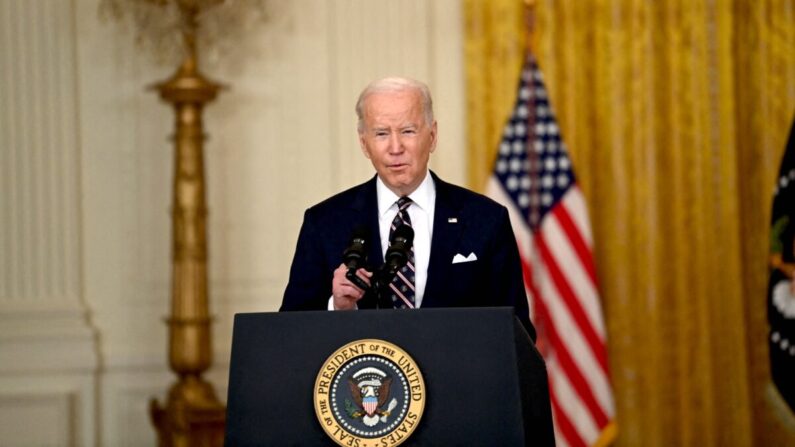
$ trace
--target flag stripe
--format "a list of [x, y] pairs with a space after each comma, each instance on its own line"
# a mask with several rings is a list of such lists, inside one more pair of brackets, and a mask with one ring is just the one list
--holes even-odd
[[[568, 444], [573, 447], [585, 447], [588, 445], [578, 434], [568, 418], [567, 413], [562, 410], [560, 404], [560, 400], [556, 394], [555, 388], [552, 386], [550, 387], [551, 403], [554, 420], [556, 427], [562, 435], [566, 442]], [[561, 444], [557, 439], [555, 444]]]
[[554, 388], [556, 393], [556, 400], [563, 411], [567, 416], [568, 421], [582, 439], [593, 439], [598, 437], [600, 431], [596, 423], [588, 409], [584, 407], [582, 401], [578, 399], [570, 383], [568, 382], [566, 374], [562, 372], [554, 358], [548, 363], [551, 388]]
[[[556, 217], [569, 239], [569, 241], [573, 246], [594, 286], [598, 284], [597, 278], [590, 247], [588, 247], [580, 232], [576, 228], [574, 223], [565, 206], [560, 206], [553, 209], [552, 213]], [[578, 195], [573, 191], [569, 191], [566, 195]]]
[[556, 447], [571, 447], [562, 433], [559, 429], [560, 423], [556, 422], [555, 415], [555, 407], [553, 407], [553, 430], [555, 438]]
[[578, 192], [577, 194], [572, 194], [568, 195], [564, 198], [563, 202], [567, 209], [578, 232], [585, 242], [585, 245], [590, 249], [593, 245], [593, 241], [591, 233], [590, 224], [587, 213], [587, 207], [582, 193], [580, 189], [576, 184], [571, 189]]
[[[598, 432], [599, 421], [594, 420], [594, 412], [584, 404], [584, 399], [578, 399], [580, 393], [574, 389], [573, 383], [569, 381], [569, 373], [573, 368], [566, 365], [567, 361], [565, 349], [561, 350], [556, 349], [548, 358], [547, 364], [550, 383], [550, 389], [554, 391], [552, 399], [566, 416], [566, 422], [578, 433], [578, 438], [595, 439]], [[557, 347], [561, 339], [557, 335], [557, 330], [553, 330], [550, 338], [556, 340], [552, 343]], [[547, 314], [543, 308], [539, 310], [539, 314]], [[562, 353], [562, 358], [558, 355]]]
[[[582, 308], [578, 299], [572, 291], [569, 283], [559, 267], [545, 240], [544, 234], [539, 233], [536, 238], [536, 242], [547, 271], [567, 308], [577, 327], [582, 334], [592, 352], [597, 353], [602, 352], [601, 343], [601, 338], [594, 329]], [[608, 368], [604, 358], [596, 355], [596, 359], [604, 372], [606, 372]]]
[[[542, 317], [548, 319], [544, 323], [550, 332], [547, 338], [556, 349], [561, 351], [560, 356], [571, 360], [576, 367], [571, 374], [578, 374], [585, 378], [591, 392], [595, 397], [604, 411], [612, 414], [613, 403], [606, 374], [597, 366], [597, 361], [585, 340], [554, 287], [544, 265], [539, 263], [538, 270], [540, 297], [536, 305], [540, 312], [545, 311]], [[558, 337], [562, 333], [566, 337]]]
[[[566, 346], [562, 344], [557, 330], [554, 326], [546, 305], [541, 299], [534, 301], [536, 316], [536, 320], [547, 333], [547, 339], [553, 347], [553, 352], [564, 357], [564, 362], [570, 363]], [[554, 409], [557, 405], [559, 411], [561, 406], [558, 402], [558, 398], [554, 390], [560, 388], [559, 382], [555, 381], [556, 376], [565, 376], [570, 371], [577, 371], [579, 367], [573, 366], [566, 368], [559, 368], [559, 359], [549, 356], [547, 361], [550, 384], [550, 398]], [[601, 427], [598, 421], [593, 421], [593, 414], [599, 412], [586, 412], [580, 406], [580, 411], [574, 413], [571, 409], [567, 412], [561, 411], [557, 419], [574, 429], [570, 417], [587, 418]], [[527, 286], [531, 291], [530, 296], [535, 297], [541, 296], [536, 287], [531, 265], [522, 259], [523, 274], [527, 282]], [[575, 443], [579, 435], [568, 440]], [[556, 436], [557, 444], [561, 444], [559, 436]], [[560, 427], [556, 420], [555, 424], [556, 430]], [[609, 396], [605, 400], [610, 401]]]
[[561, 266], [561, 275], [564, 275], [570, 286], [573, 294], [576, 298], [575, 304], [579, 304], [591, 325], [598, 339], [598, 349], [594, 349], [595, 353], [603, 351], [605, 332], [601, 311], [598, 305], [598, 295], [595, 283], [590, 280], [569, 237], [564, 226], [560, 224], [559, 216], [567, 215], [566, 212], [553, 211], [552, 215], [542, 223], [544, 231], [538, 233], [544, 235], [551, 254], [555, 258], [557, 265]]
[[[550, 344], [554, 349], [555, 355], [559, 361], [562, 369], [579, 396], [584, 402], [586, 407], [591, 411], [600, 427], [607, 421], [605, 413], [596, 400], [593, 386], [589, 386], [590, 382], [594, 382], [594, 374], [591, 374], [591, 381], [586, 380], [583, 372], [588, 370], [579, 366], [568, 350], [574, 343], [565, 343], [559, 335], [557, 325], [552, 321], [546, 299], [548, 293], [542, 290], [542, 299], [536, 303], [538, 312], [547, 323], [544, 328]], [[570, 339], [579, 331], [569, 330], [566, 337]], [[583, 349], [578, 349], [583, 357]], [[560, 327], [568, 327], [564, 325]]]

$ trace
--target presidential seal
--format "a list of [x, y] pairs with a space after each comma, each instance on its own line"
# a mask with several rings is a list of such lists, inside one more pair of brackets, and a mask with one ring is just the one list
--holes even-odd
[[336, 351], [325, 361], [318, 374], [314, 389], [314, 402], [317, 418], [326, 433], [339, 445], [349, 447], [384, 447], [397, 446], [406, 440], [417, 427], [423, 412], [426, 398], [424, 381], [419, 369], [413, 359], [402, 349], [386, 341], [374, 339], [364, 339], [349, 343]]

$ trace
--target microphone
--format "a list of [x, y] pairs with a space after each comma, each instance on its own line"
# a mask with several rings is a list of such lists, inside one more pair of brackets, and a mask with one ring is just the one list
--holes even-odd
[[356, 275], [356, 271], [360, 268], [366, 267], [367, 259], [367, 253], [366, 246], [368, 237], [366, 229], [361, 226], [356, 228], [355, 227], [350, 243], [343, 253], [343, 262], [347, 268], [346, 278], [352, 282], [361, 289], [366, 291], [369, 287], [361, 278]]
[[385, 262], [374, 276], [374, 281], [376, 296], [376, 304], [377, 308], [390, 309], [394, 307], [388, 298], [389, 294], [387, 290], [389, 284], [400, 269], [407, 264], [409, 258], [414, 236], [414, 232], [411, 226], [405, 225], [400, 225], [392, 232], [385, 255]]
[[407, 264], [413, 242], [414, 234], [412, 227], [405, 225], [401, 225], [394, 230], [390, 240], [390, 244], [385, 255], [385, 262], [384, 266], [386, 274], [385, 282], [390, 282], [399, 269]]

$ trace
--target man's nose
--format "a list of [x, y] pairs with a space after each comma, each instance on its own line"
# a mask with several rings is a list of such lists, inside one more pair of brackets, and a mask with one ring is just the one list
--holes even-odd
[[403, 150], [403, 146], [401, 136], [399, 132], [391, 133], [389, 144], [389, 152], [393, 154], [400, 154]]

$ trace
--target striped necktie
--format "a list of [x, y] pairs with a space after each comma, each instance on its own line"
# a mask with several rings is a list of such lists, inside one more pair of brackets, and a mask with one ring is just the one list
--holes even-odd
[[[412, 245], [407, 264], [399, 270], [389, 285], [391, 298], [395, 308], [415, 308], [415, 263], [414, 250]], [[391, 225], [389, 239], [392, 240], [393, 234], [397, 227], [404, 225], [411, 227], [411, 222], [407, 209], [413, 202], [407, 197], [402, 197], [397, 201], [398, 211]]]

